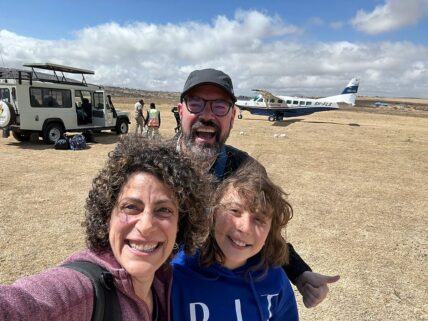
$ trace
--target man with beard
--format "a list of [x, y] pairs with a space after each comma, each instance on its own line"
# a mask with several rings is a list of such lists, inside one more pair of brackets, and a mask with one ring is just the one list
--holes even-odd
[[[178, 106], [182, 130], [177, 142], [177, 147], [184, 153], [202, 164], [202, 166], [211, 172], [221, 181], [234, 172], [251, 157], [246, 153], [225, 143], [233, 126], [236, 110], [234, 104], [236, 100], [231, 79], [228, 75], [219, 70], [211, 69], [204, 69], [191, 72], [184, 86]], [[328, 292], [328, 283], [336, 282], [340, 276], [327, 276], [312, 272], [311, 268], [307, 265], [294, 249], [292, 245], [288, 243], [290, 257], [289, 264], [283, 267], [288, 277], [297, 287], [303, 298], [304, 305], [309, 308], [314, 307], [324, 300]]]

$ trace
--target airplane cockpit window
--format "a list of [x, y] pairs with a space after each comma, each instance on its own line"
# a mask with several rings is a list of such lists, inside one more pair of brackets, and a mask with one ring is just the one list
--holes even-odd
[[252, 101], [256, 101], [258, 98], [258, 96], [255, 96], [250, 99]]

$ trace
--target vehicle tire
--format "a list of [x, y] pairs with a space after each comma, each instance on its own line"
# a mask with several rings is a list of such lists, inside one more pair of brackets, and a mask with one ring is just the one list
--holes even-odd
[[44, 143], [49, 144], [54, 144], [59, 139], [63, 136], [64, 132], [63, 126], [59, 123], [49, 123], [45, 128], [43, 132], [43, 139]]
[[126, 119], [122, 118], [117, 120], [116, 128], [116, 132], [118, 135], [123, 134], [129, 133], [128, 132], [129, 128], [128, 124], [128, 120]]
[[15, 110], [11, 104], [7, 102], [3, 101], [0, 100], [0, 128], [5, 128], [9, 126], [10, 125], [15, 123], [16, 115]]
[[275, 116], [272, 115], [268, 117], [268, 120], [272, 122], [275, 121]]
[[25, 141], [29, 141], [30, 139], [30, 132], [24, 132], [12, 131], [12, 135], [16, 140], [21, 142]]
[[238, 116], [238, 119], [242, 119], [243, 118], [242, 114], [238, 114], [237, 118]]

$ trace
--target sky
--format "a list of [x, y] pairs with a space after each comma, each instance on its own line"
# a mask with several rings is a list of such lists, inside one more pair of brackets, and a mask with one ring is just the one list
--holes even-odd
[[157, 91], [181, 91], [188, 74], [195, 69], [212, 68], [221, 69], [232, 77], [236, 95], [251, 95], [252, 88], [265, 89], [279, 95], [325, 96], [339, 94], [353, 76], [360, 79], [359, 95], [370, 96], [428, 98], [428, 0], [333, 0], [329, 1], [309, 0], [290, 1], [282, 0], [231, 0], [225, 1], [167, 0], [123, 0], [119, 1], [101, 0], [16, 0], [2, 2], [0, 23], [0, 66], [20, 68], [26, 63], [56, 63], [95, 71], [95, 75], [85, 77], [90, 83]]

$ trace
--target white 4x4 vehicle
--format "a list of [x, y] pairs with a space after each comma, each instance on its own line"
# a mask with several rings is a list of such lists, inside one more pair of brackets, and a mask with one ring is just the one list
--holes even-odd
[[[32, 136], [37, 138], [42, 137], [45, 143], [53, 144], [67, 131], [81, 132], [87, 130], [100, 131], [106, 129], [112, 130], [119, 134], [124, 134], [128, 132], [130, 121], [129, 113], [115, 109], [111, 101], [111, 97], [105, 93], [102, 87], [86, 83], [84, 74], [94, 74], [93, 71], [53, 64], [45, 64], [28, 64], [23, 66], [31, 67], [32, 71], [13, 69], [0, 69], [0, 127], [3, 131], [3, 137], [9, 137], [10, 130], [17, 141], [28, 141]], [[82, 82], [65, 77], [64, 73], [82, 74]], [[53, 71], [53, 75], [37, 72], [35, 68]]]

